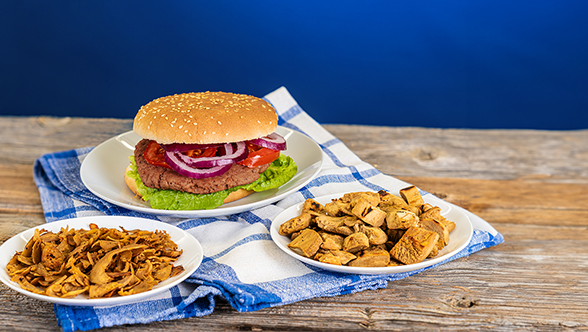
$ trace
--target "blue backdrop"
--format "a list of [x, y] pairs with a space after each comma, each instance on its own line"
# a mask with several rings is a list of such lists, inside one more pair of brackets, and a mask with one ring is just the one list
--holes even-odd
[[510, 1], [500, 0], [478, 1], [289, 1], [120, 1], [45, 1], [3, 0], [0, 5], [0, 112], [4, 115], [55, 115], [132, 118], [140, 106], [157, 97], [180, 92], [219, 90], [262, 96], [281, 86], [286, 86], [304, 109], [321, 123], [348, 123], [403, 126], [486, 128], [588, 129], [588, 1]]

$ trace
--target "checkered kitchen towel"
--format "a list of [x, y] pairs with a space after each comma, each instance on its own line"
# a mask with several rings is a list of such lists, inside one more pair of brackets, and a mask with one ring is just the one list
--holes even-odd
[[[131, 324], [207, 315], [214, 310], [216, 296], [224, 297], [237, 311], [243, 312], [281, 305], [315, 297], [332, 296], [385, 287], [389, 281], [397, 280], [418, 273], [422, 270], [386, 275], [357, 275], [333, 273], [307, 266], [285, 254], [272, 242], [269, 232], [270, 221], [283, 210], [308, 198], [343, 192], [385, 189], [394, 193], [409, 184], [382, 173], [361, 160], [340, 141], [329, 133], [300, 108], [286, 89], [282, 87], [264, 97], [276, 107], [280, 125], [301, 132], [316, 141], [323, 150], [325, 158], [321, 172], [307, 186], [274, 204], [234, 215], [210, 218], [178, 219], [143, 214], [115, 206], [96, 197], [85, 188], [80, 179], [80, 163], [93, 148], [84, 148], [45, 155], [38, 159], [34, 168], [34, 177], [39, 190], [47, 222], [71, 218], [98, 215], [124, 215], [159, 219], [177, 226], [191, 233], [200, 241], [204, 249], [204, 262], [193, 275], [184, 282], [159, 295], [137, 303], [108, 307], [78, 307], [55, 305], [55, 313], [59, 324], [65, 331], [86, 330], [123, 324]], [[485, 221], [465, 210], [475, 227], [474, 235], [469, 245], [450, 261], [503, 242], [503, 237]], [[223, 234], [217, 238], [209, 234]]]

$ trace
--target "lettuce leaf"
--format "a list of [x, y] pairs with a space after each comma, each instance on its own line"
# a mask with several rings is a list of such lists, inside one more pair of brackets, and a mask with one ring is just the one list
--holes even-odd
[[215, 193], [207, 194], [196, 194], [188, 193], [172, 190], [165, 190], [150, 188], [144, 185], [139, 176], [136, 167], [134, 156], [130, 156], [131, 168], [127, 173], [129, 177], [135, 180], [137, 186], [137, 190], [144, 200], [149, 202], [152, 208], [156, 209], [175, 210], [195, 210], [212, 209], [222, 205], [225, 198], [232, 192], [242, 188], [248, 190], [253, 190], [257, 192], [276, 188], [284, 184], [294, 177], [297, 171], [297, 166], [291, 157], [280, 154], [279, 158], [274, 161], [265, 172], [261, 173], [259, 179], [249, 184], [235, 187]]

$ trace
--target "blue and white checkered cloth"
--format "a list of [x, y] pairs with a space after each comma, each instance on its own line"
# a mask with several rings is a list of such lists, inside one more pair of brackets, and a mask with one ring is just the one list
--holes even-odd
[[[385, 189], [394, 193], [409, 184], [382, 173], [359, 158], [301, 109], [286, 89], [282, 87], [264, 97], [274, 105], [279, 116], [279, 125], [301, 132], [316, 141], [323, 150], [325, 158], [321, 172], [307, 186], [274, 204], [234, 215], [210, 218], [182, 219], [142, 214], [113, 205], [94, 196], [82, 183], [79, 175], [81, 162], [93, 148], [83, 148], [44, 155], [37, 160], [34, 169], [34, 178], [38, 187], [47, 222], [79, 217], [102, 215], [119, 215], [154, 218], [180, 227], [196, 237], [204, 249], [204, 259], [199, 269], [184, 282], [159, 295], [136, 303], [106, 307], [81, 307], [54, 305], [56, 317], [64, 331], [87, 330], [123, 324], [132, 324], [208, 315], [214, 310], [216, 296], [223, 297], [239, 312], [252, 311], [317, 297], [333, 296], [386, 287], [389, 281], [398, 280], [423, 271], [419, 270], [404, 273], [383, 275], [360, 275], [333, 273], [308, 266], [285, 254], [272, 241], [269, 233], [270, 221], [283, 210], [308, 198], [343, 192]], [[448, 260], [453, 260], [504, 242], [502, 235], [482, 219], [463, 209], [474, 225], [474, 235], [468, 247]]]

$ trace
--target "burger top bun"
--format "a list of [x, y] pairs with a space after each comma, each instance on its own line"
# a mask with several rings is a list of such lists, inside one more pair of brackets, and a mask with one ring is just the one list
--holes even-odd
[[134, 120], [133, 131], [143, 138], [154, 140], [160, 144], [183, 143], [202, 144], [235, 142], [253, 139], [268, 135], [276, 130], [278, 118], [273, 107], [262, 99], [247, 95], [222, 92], [201, 92], [179, 94], [158, 98], [141, 107]]

